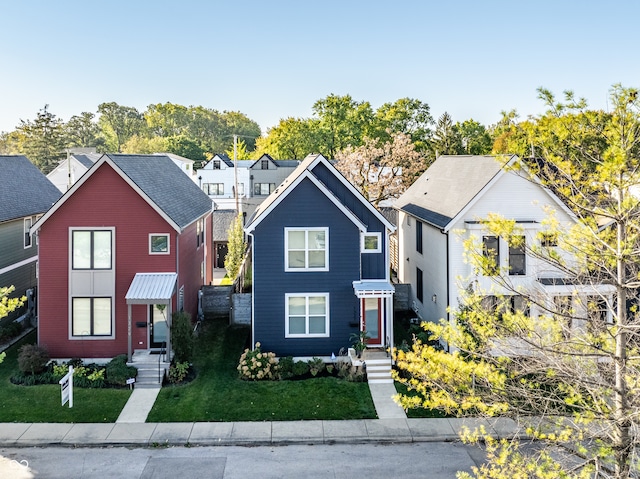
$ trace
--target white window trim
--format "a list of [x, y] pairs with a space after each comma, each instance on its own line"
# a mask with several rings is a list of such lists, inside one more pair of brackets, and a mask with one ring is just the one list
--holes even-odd
[[[31, 226], [32, 226], [34, 222], [34, 218], [32, 217], [26, 217], [23, 221], [23, 249], [28, 249], [32, 247], [33, 245], [33, 238], [30, 232]], [[29, 243], [27, 246], [25, 243], [27, 233], [29, 236]], [[29, 224], [28, 228], [27, 226], [27, 221]]]
[[[285, 272], [324, 272], [329, 271], [329, 227], [294, 227], [292, 228], [285, 228], [284, 236], [284, 252]], [[308, 231], [325, 231], [325, 267], [316, 267], [312, 268], [308, 267], [308, 255], [309, 251], [308, 246]], [[289, 261], [288, 232], [291, 231], [303, 231], [306, 233], [305, 238], [305, 268], [293, 268], [289, 266]]]
[[[285, 293], [285, 338], [315, 338], [330, 337], [330, 312], [329, 293]], [[325, 297], [325, 333], [319, 334], [311, 334], [307, 333], [303, 334], [289, 334], [289, 298], [293, 297], [303, 297], [307, 299], [306, 303], [305, 320], [305, 330], [309, 331], [309, 308], [308, 297]]]
[[[147, 236], [149, 236], [149, 254], [152, 255], [169, 255], [170, 253], [170, 234], [166, 233], [151, 233]], [[159, 236], [165, 236], [167, 239], [167, 251], [157, 252], [152, 251], [152, 237], [157, 237]]]
[[[368, 232], [361, 234], [361, 253], [382, 253], [382, 232]], [[377, 249], [365, 249], [365, 241], [367, 237], [377, 237]]]

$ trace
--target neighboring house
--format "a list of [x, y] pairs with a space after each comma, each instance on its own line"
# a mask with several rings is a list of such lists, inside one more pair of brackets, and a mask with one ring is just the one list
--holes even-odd
[[499, 266], [509, 270], [509, 282], [516, 288], [534, 288], [556, 304], [571, 304], [572, 296], [580, 287], [565, 280], [561, 272], [552, 269], [550, 265], [528, 255], [523, 248], [510, 247], [503, 238], [492, 236], [484, 229], [482, 222], [489, 213], [496, 213], [513, 220], [524, 230], [525, 245], [539, 244], [543, 247], [555, 248], [554, 238], [544, 235], [544, 219], [548, 217], [545, 207], [553, 209], [560, 224], [569, 227], [577, 221], [573, 214], [557, 196], [527, 174], [526, 169], [514, 167], [518, 157], [468, 156], [440, 156], [425, 172], [394, 204], [398, 210], [399, 246], [399, 282], [411, 284], [411, 304], [417, 316], [423, 320], [438, 321], [442, 318], [451, 320], [453, 315], [446, 310], [450, 306], [454, 311], [458, 308], [461, 288], [472, 288], [485, 294], [485, 302], [489, 308], [495, 304], [496, 295], [509, 295], [512, 309], [519, 309], [535, 317], [543, 312], [527, 308], [514, 292], [498, 286], [494, 276], [475, 271], [465, 260], [463, 241], [474, 237], [476, 246], [494, 259]]
[[260, 342], [262, 349], [275, 352], [279, 356], [328, 356], [352, 345], [351, 335], [365, 329], [370, 337], [368, 347], [383, 347], [393, 344], [393, 287], [390, 283], [388, 246], [390, 233], [396, 229], [321, 155], [309, 155], [297, 168], [259, 207], [244, 230], [251, 236], [253, 292], [252, 299], [252, 344]]
[[109, 358], [125, 353], [131, 356], [133, 348], [146, 350], [172, 346], [169, 331], [171, 312], [184, 310], [196, 319], [200, 286], [210, 283], [211, 261], [209, 252], [211, 224], [211, 200], [165, 155], [126, 155], [104, 154], [91, 168], [31, 229], [38, 234], [40, 248], [38, 342], [55, 358]]
[[[31, 236], [30, 229], [39, 216], [43, 214], [60, 198], [61, 194], [39, 169], [24, 156], [0, 156], [0, 177], [2, 181], [0, 188], [0, 287], [14, 286], [15, 290], [10, 297], [21, 297], [27, 295], [27, 290], [31, 290], [28, 297], [33, 306], [34, 292], [37, 281], [38, 244]], [[24, 313], [29, 304], [25, 305], [10, 315], [9, 319], [15, 319]]]
[[197, 182], [196, 173], [194, 169], [194, 165], [195, 161], [172, 153], [154, 153], [155, 155], [166, 156], [170, 158], [185, 174], [195, 182]]
[[96, 161], [100, 158], [101, 154], [93, 153], [88, 153], [84, 154], [73, 154], [59, 163], [57, 167], [50, 172], [47, 177], [62, 193], [66, 192]]
[[[265, 154], [259, 160], [239, 160], [235, 163], [225, 155], [217, 154], [200, 169], [196, 173], [198, 183], [201, 188], [215, 203], [214, 209], [227, 209], [238, 210], [249, 216], [253, 214], [257, 206], [265, 199], [295, 170], [300, 162], [290, 160], [278, 161]], [[236, 183], [238, 192], [236, 199]]]
[[228, 252], [228, 232], [237, 214], [234, 210], [228, 210], [223, 209], [219, 210], [214, 210], [212, 217], [212, 225], [213, 263], [213, 269], [224, 269], [225, 258]]

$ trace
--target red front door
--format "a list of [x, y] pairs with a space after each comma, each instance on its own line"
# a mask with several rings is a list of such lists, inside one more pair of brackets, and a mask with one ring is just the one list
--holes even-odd
[[367, 345], [372, 346], [381, 346], [382, 344], [383, 333], [382, 316], [382, 298], [363, 298], [361, 304], [361, 309], [363, 329], [366, 331], [368, 336]]

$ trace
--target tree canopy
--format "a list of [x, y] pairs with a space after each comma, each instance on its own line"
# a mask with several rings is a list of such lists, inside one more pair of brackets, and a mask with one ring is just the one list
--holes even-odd
[[[456, 322], [424, 325], [434, 339], [443, 339], [452, 348], [450, 353], [417, 341], [410, 350], [397, 352], [399, 379], [415, 393], [401, 397], [403, 406], [436, 408], [460, 415], [510, 416], [530, 426], [529, 433], [539, 440], [536, 454], [526, 454], [516, 439], [502, 442], [489, 439], [489, 463], [475, 470], [475, 477], [489, 478], [513, 477], [515, 469], [526, 471], [521, 477], [604, 477], [627, 478], [639, 472], [635, 452], [640, 413], [640, 335], [638, 311], [640, 280], [640, 154], [640, 106], [636, 90], [616, 85], [611, 89], [611, 113], [587, 111], [586, 103], [567, 91], [564, 102], [557, 102], [552, 94], [544, 89], [539, 92], [549, 111], [515, 128], [508, 118], [501, 130], [512, 138], [524, 131], [537, 156], [521, 163], [532, 181], [538, 181], [558, 194], [574, 213], [577, 222], [571, 228], [561, 224], [553, 210], [548, 210], [540, 243], [522, 244], [523, 230], [514, 220], [495, 213], [482, 220], [485, 234], [504, 238], [512, 248], [524, 248], [527, 255], [541, 262], [543, 271], [558, 271], [569, 292], [562, 296], [540, 287], [525, 287], [503, 270], [493, 277], [500, 293], [481, 291], [472, 285], [460, 290], [460, 306], [452, 305]], [[476, 237], [465, 240], [466, 259], [479, 275], [490, 270], [492, 260]], [[553, 453], [557, 445], [576, 452], [570, 465]]]

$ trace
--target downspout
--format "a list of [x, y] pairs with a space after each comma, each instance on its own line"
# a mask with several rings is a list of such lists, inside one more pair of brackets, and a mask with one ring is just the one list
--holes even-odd
[[252, 275], [251, 314], [251, 328], [250, 341], [252, 351], [255, 344], [254, 321], [254, 315], [255, 307], [254, 303], [255, 299], [255, 294], [254, 289], [256, 273], [255, 268], [255, 239], [253, 233], [248, 233], [247, 236], [251, 237], [250, 246], [251, 244], [251, 261]]
[[[450, 277], [450, 267], [449, 244], [449, 232], [442, 230], [440, 232], [446, 236], [446, 291], [447, 305], [450, 306], [451, 302], [449, 285]], [[449, 311], [446, 312], [447, 318], [447, 324], [450, 324], [451, 319]], [[451, 352], [449, 343], [447, 343], [446, 348], [447, 352]]]

